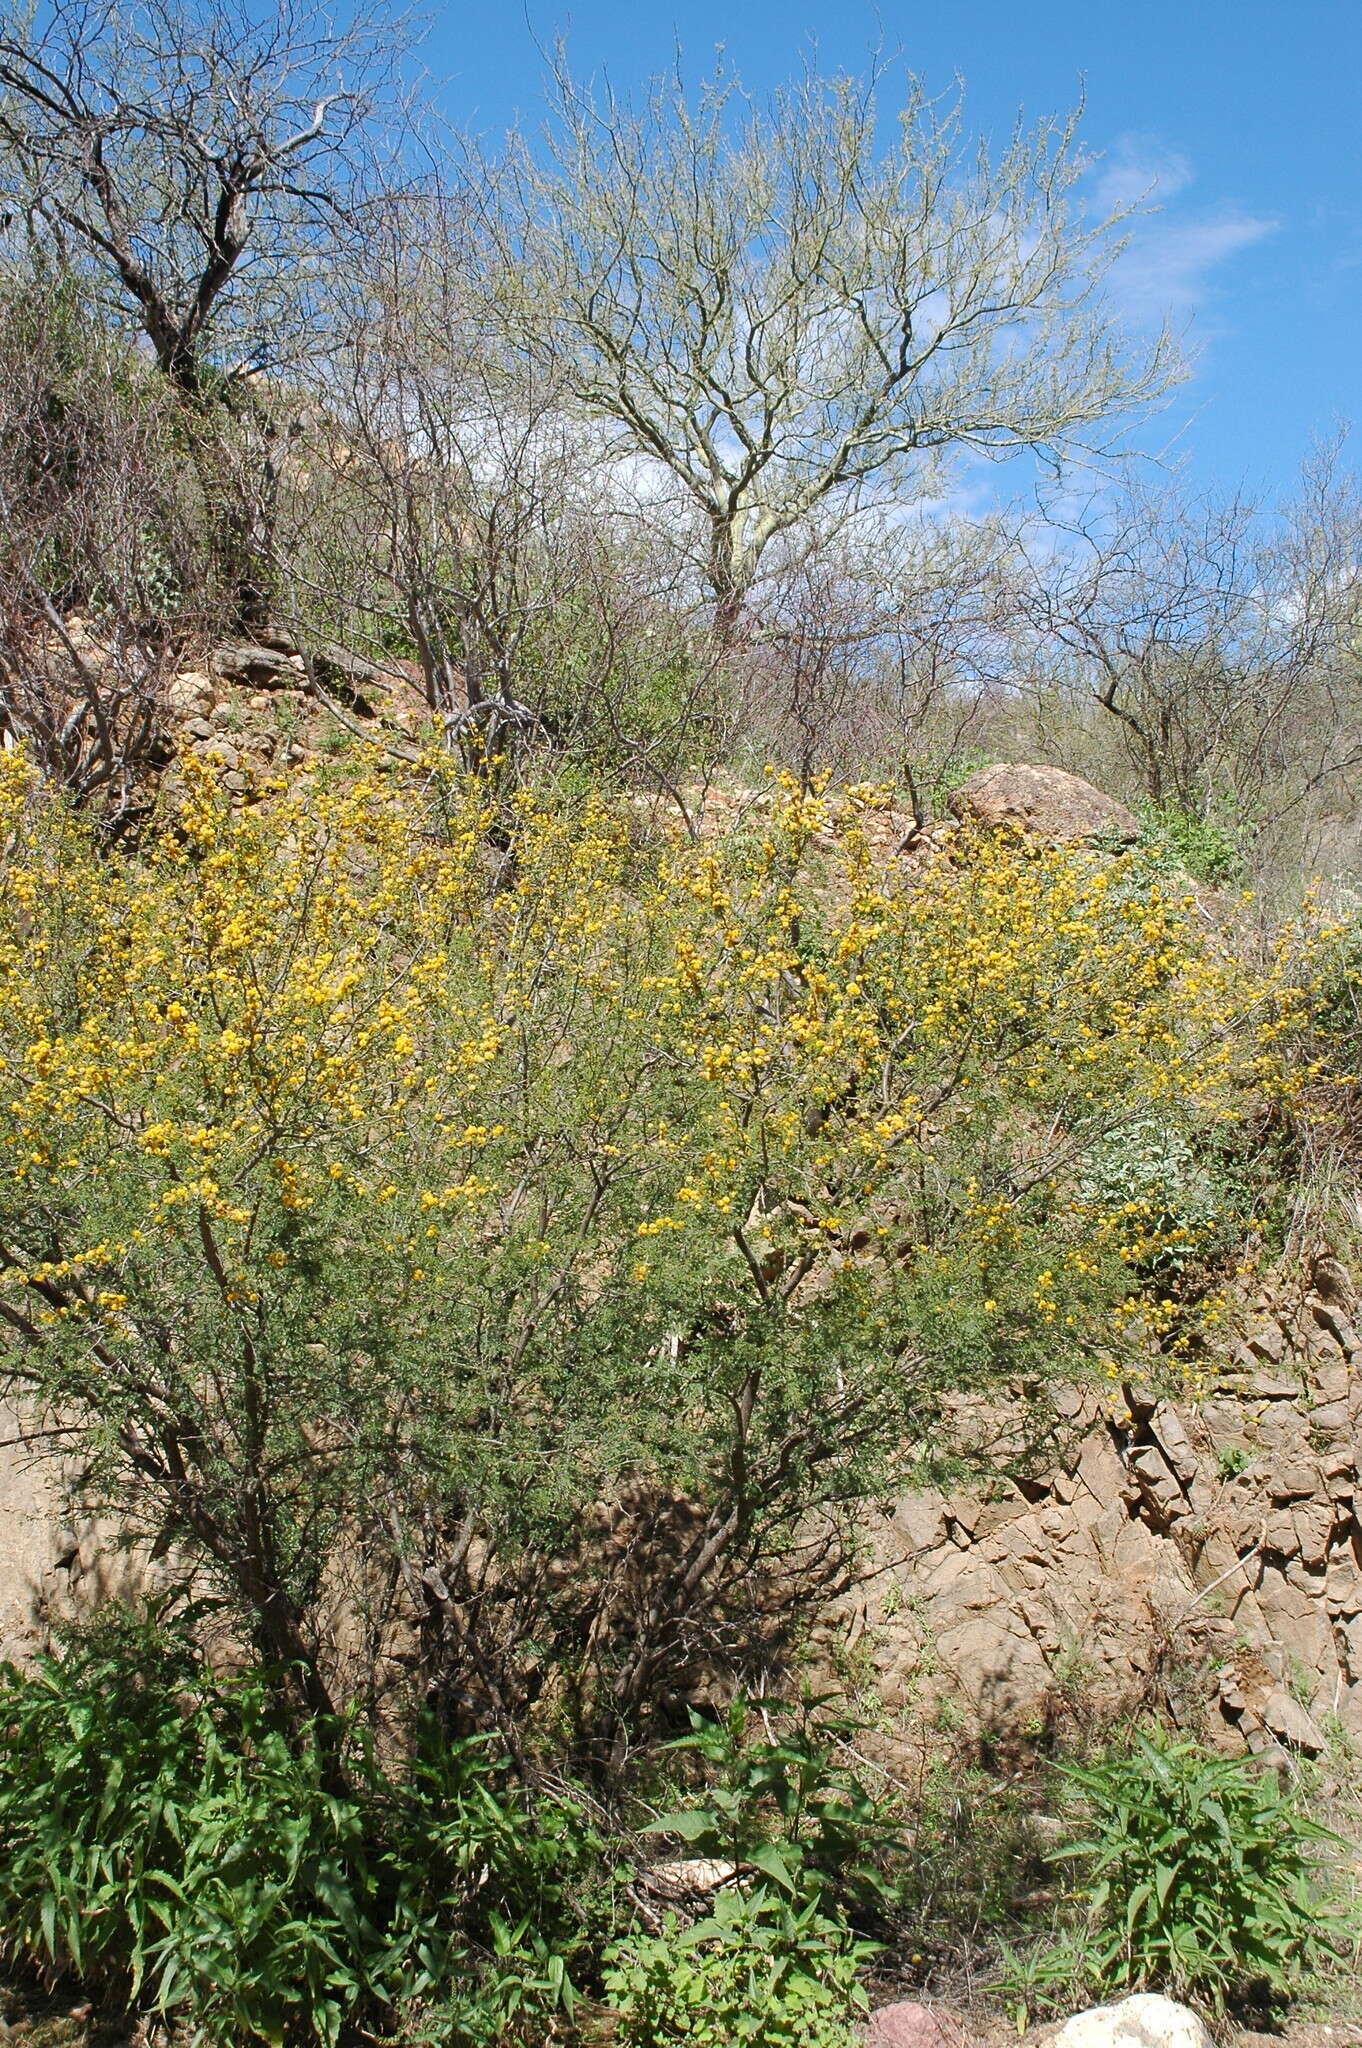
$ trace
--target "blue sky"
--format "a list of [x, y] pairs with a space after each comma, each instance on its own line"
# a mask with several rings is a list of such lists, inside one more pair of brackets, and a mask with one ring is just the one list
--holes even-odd
[[578, 0], [571, 6], [535, 0], [469, 0], [437, 11], [425, 56], [450, 119], [489, 136], [538, 116], [542, 60], [538, 46], [564, 30], [574, 71], [605, 73], [622, 94], [667, 64], [679, 40], [690, 76], [708, 68], [716, 46], [757, 92], [791, 75], [814, 48], [820, 68], [862, 70], [874, 45], [896, 52], [936, 90], [963, 74], [970, 125], [1001, 140], [1020, 108], [1033, 116], [1064, 109], [1086, 92], [1085, 143], [1104, 158], [1096, 174], [1114, 192], [1152, 191], [1159, 210], [1141, 225], [1116, 285], [1129, 317], [1140, 322], [1169, 313], [1196, 359], [1193, 380], [1141, 437], [1144, 446], [1185, 455], [1195, 483], [1228, 487], [1242, 480], [1270, 495], [1289, 489], [1310, 442], [1342, 420], [1353, 421], [1352, 461], [1362, 464], [1362, 0], [1087, 0], [939, 0], [935, 6], [859, 0], [759, 0], [723, 7], [706, 0]]

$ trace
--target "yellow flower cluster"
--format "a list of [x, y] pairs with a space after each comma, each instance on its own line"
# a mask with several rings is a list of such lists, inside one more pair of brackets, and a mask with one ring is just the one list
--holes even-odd
[[[424, 1286], [457, 1290], [457, 1262], [512, 1241], [584, 1298], [611, 1272], [652, 1286], [654, 1257], [714, 1259], [733, 1282], [801, 1301], [811, 1273], [870, 1260], [901, 1272], [966, 1253], [990, 1317], [1038, 1196], [1054, 1215], [1055, 1245], [1027, 1282], [1036, 1318], [1074, 1328], [1099, 1268], [1113, 1257], [1135, 1271], [1170, 1248], [1170, 1231], [1134, 1202], [1096, 1203], [1080, 1186], [1082, 1148], [1150, 1105], [1215, 1124], [1307, 1084], [1290, 1051], [1312, 994], [1297, 938], [1253, 970], [1208, 936], [1178, 893], [1140, 879], [1135, 863], [981, 837], [912, 882], [875, 861], [859, 821], [879, 793], [810, 794], [777, 780], [763, 838], [727, 846], [637, 847], [623, 806], [523, 792], [493, 858], [486, 791], [433, 762], [419, 791], [377, 770], [327, 788], [300, 786], [250, 814], [231, 811], [206, 767], [187, 765], [188, 799], [158, 839], [134, 858], [110, 859], [11, 754], [0, 765], [0, 1209], [9, 1225], [0, 1288], [16, 1295], [74, 1276], [87, 1315], [123, 1315], [127, 1268], [208, 1227], [230, 1300], [251, 1302], [289, 1267], [291, 1235], [342, 1200]], [[38, 1213], [65, 1233], [56, 1260], [21, 1220]]]

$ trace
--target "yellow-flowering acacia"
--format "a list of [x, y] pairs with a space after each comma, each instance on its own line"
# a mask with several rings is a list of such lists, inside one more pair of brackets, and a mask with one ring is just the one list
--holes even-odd
[[557, 1709], [621, 1716], [773, 1608], [771, 1570], [834, 1575], [853, 1504], [951, 1451], [945, 1415], [953, 1391], [1122, 1357], [1122, 1323], [1194, 1330], [1192, 1267], [1243, 1225], [1206, 1167], [1246, 1117], [1302, 1087], [1288, 1051], [1311, 994], [1289, 950], [1253, 971], [1205, 933], [1193, 906], [1137, 863], [980, 837], [916, 878], [876, 869], [858, 826], [858, 798], [811, 798], [776, 783], [756, 823], [722, 846], [636, 845], [628, 810], [599, 798], [522, 793], [509, 821], [436, 762], [419, 788], [370, 771], [234, 812], [201, 768], [178, 815], [135, 857], [114, 859], [9, 756], [0, 769], [0, 1331], [7, 1372], [78, 1432], [110, 1492], [212, 1572], [270, 1657], [300, 1670], [308, 1705], [325, 1704], [333, 1664], [321, 1617], [344, 1558], [378, 1645], [395, 1621], [419, 1632], [430, 1682], [515, 1726], [552, 1667]]

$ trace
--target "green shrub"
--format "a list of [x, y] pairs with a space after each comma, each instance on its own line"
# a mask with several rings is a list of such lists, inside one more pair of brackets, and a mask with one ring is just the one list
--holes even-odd
[[303, 1740], [279, 1724], [276, 1686], [256, 1671], [222, 1682], [206, 1675], [186, 1642], [158, 1627], [121, 1618], [80, 1636], [26, 1677], [8, 1668], [0, 1692], [0, 1920], [6, 1957], [74, 1978], [113, 2005], [141, 2004], [213, 2041], [335, 2042], [351, 2019], [399, 2009], [456, 2042], [494, 2041], [513, 2020], [573, 2005], [572, 1963], [584, 1940], [579, 1898], [599, 1870], [599, 1845], [573, 1801], [526, 1798], [482, 1739], [427, 1744], [400, 1780], [390, 1780], [357, 1725], [315, 1726]]
[[608, 1952], [605, 1982], [621, 2048], [658, 2048], [673, 2042], [705, 2044], [705, 2048], [730, 2048], [730, 2044], [761, 2043], [763, 2048], [850, 2048], [854, 2024], [864, 2018], [868, 2003], [856, 1975], [874, 1949], [821, 1910], [816, 1899], [785, 1895], [760, 1885], [749, 1891], [722, 1890], [708, 1916], [686, 1928], [671, 1917], [660, 1935], [634, 1935]]
[[970, 748], [951, 754], [925, 776], [920, 793], [929, 819], [944, 819], [948, 813], [950, 797], [965, 786], [974, 776], [992, 764], [992, 756]]
[[1032, 1807], [1034, 1791], [1029, 1772], [1000, 1776], [971, 1762], [964, 1745], [942, 1741], [941, 1752], [923, 1774], [912, 1801], [910, 1845], [896, 1899], [899, 1922], [913, 1937], [906, 1959], [925, 1965], [1019, 1931], [1025, 1925], [1029, 1901], [1049, 1877]]
[[1087, 1805], [1088, 1833], [1053, 1854], [1083, 1873], [1075, 1929], [1013, 1979], [1032, 2007], [1072, 1993], [1076, 1981], [1095, 1996], [1152, 1988], [1195, 2001], [1222, 2015], [1228, 2008], [1276, 2007], [1290, 2000], [1304, 1972], [1319, 1966], [1332, 1950], [1342, 1917], [1331, 1904], [1319, 1850], [1332, 1837], [1304, 1813], [1268, 1770], [1206, 1752], [1196, 1742], [1155, 1730], [1136, 1735], [1128, 1751], [1086, 1766], [1061, 1766], [1062, 1777]]
[[1236, 799], [1226, 794], [1211, 798], [1200, 810], [1173, 802], [1158, 805], [1148, 800], [1140, 806], [1144, 848], [1152, 859], [1208, 885], [1225, 886], [1242, 880], [1246, 869]]
[[1125, 1203], [1148, 1248], [1133, 1263], [1152, 1278], [1169, 1281], [1200, 1260], [1225, 1252], [1236, 1240], [1253, 1208], [1248, 1188], [1168, 1111], [1130, 1119], [1091, 1145], [1078, 1183], [1083, 1200], [1095, 1207], [1116, 1211]]
[[894, 1894], [893, 1859], [902, 1860], [903, 1842], [888, 1806], [869, 1792], [859, 1775], [838, 1761], [838, 1740], [856, 1725], [828, 1713], [829, 1695], [809, 1695], [790, 1724], [772, 1739], [755, 1720], [751, 1704], [740, 1696], [718, 1720], [690, 1712], [691, 1732], [667, 1747], [702, 1760], [708, 1783], [692, 1804], [662, 1817], [649, 1832], [676, 1836], [695, 1855], [727, 1861], [861, 1920], [892, 1904]]
[[1355, 910], [1331, 934], [1332, 945], [1324, 958], [1316, 998], [1314, 1023], [1322, 1039], [1332, 1052], [1335, 1072], [1356, 1071], [1362, 1052], [1362, 915]]
[[810, 1695], [775, 1737], [741, 1697], [717, 1720], [691, 1712], [691, 1731], [668, 1748], [700, 1763], [706, 1782], [691, 1804], [663, 1816], [648, 1832], [673, 1836], [691, 1853], [732, 1865], [732, 1880], [716, 1894], [710, 1913], [690, 1927], [671, 1917], [660, 1933], [634, 1932], [606, 1953], [606, 1989], [625, 2048], [681, 2041], [715, 2044], [758, 2042], [780, 2048], [843, 2048], [867, 2004], [856, 1971], [877, 1949], [846, 1923], [891, 1903], [893, 1886], [886, 1872], [886, 1854], [899, 1844], [885, 1809], [837, 1758], [837, 1739], [850, 1726], [827, 1714], [828, 1697]]

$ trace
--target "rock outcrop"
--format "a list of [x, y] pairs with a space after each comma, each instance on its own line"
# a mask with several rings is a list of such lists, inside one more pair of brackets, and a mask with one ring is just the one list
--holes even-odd
[[6, 1402], [0, 1404], [0, 1659], [24, 1663], [50, 1643], [52, 1624], [90, 1614], [112, 1597], [133, 1601], [152, 1587], [145, 1550], [129, 1544], [113, 1521], [87, 1512], [79, 1500], [73, 1474], [54, 1456], [51, 1430]]
[[[1263, 1312], [1197, 1397], [1158, 1399], [1147, 1388], [1058, 1390], [1060, 1428], [1050, 1469], [955, 1496], [926, 1490], [903, 1496], [872, 1531], [879, 1569], [827, 1618], [831, 1642], [878, 1691], [891, 1741], [909, 1746], [942, 1727], [1000, 1744], [1041, 1737], [1065, 1710], [1117, 1711], [1145, 1704], [1232, 1750], [1323, 1754], [1339, 1729], [1362, 1739], [1362, 1344], [1340, 1287], [1320, 1265], [1315, 1287], [1296, 1304]], [[111, 1527], [73, 1514], [56, 1489], [57, 1472], [21, 1444], [18, 1418], [9, 1416], [0, 1461], [0, 1656], [24, 1658], [40, 1645], [51, 1620], [137, 1589], [144, 1564]]]
[[[208, 652], [199, 666], [176, 674], [164, 688], [162, 706], [172, 751], [182, 759], [197, 755], [215, 761], [228, 794], [237, 802], [250, 802], [273, 779], [302, 771], [333, 746], [345, 743], [348, 734], [331, 709], [332, 700], [340, 704], [352, 731], [360, 731], [389, 750], [409, 754], [428, 719], [419, 690], [396, 662], [391, 677], [336, 648], [315, 651], [309, 664], [288, 634], [279, 630], [263, 641], [223, 644]], [[174, 764], [162, 781], [173, 800], [180, 779]]]

